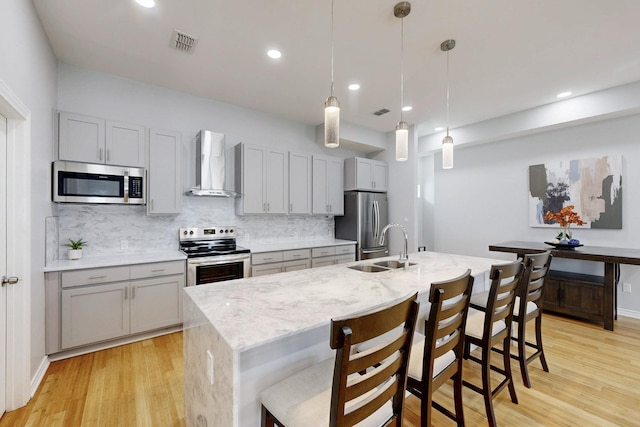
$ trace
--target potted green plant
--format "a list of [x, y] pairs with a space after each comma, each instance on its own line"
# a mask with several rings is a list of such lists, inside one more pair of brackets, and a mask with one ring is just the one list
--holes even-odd
[[71, 260], [76, 260], [82, 258], [82, 248], [88, 244], [82, 238], [75, 240], [69, 239], [69, 243], [63, 245], [70, 248], [68, 251], [68, 258]]

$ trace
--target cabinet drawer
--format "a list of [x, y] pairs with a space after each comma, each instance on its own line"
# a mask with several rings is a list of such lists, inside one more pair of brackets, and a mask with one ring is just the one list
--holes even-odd
[[334, 257], [335, 262], [336, 264], [340, 264], [347, 263], [355, 261], [355, 254], [353, 253], [351, 254], [345, 254], [338, 256]]
[[335, 254], [338, 255], [355, 253], [355, 245], [343, 245], [341, 246], [336, 246], [335, 249]]
[[332, 246], [328, 247], [323, 247], [313, 248], [312, 251], [312, 257], [315, 258], [320, 257], [331, 256], [335, 255], [336, 251], [335, 250], [335, 246]]
[[132, 265], [130, 268], [131, 270], [131, 279], [147, 278], [152, 277], [179, 274], [184, 274], [185, 268], [185, 261], [171, 261], [169, 262], [164, 262], [145, 264]]
[[254, 266], [252, 267], [251, 276], [256, 277], [266, 275], [281, 273], [282, 271], [282, 266], [280, 263], [273, 265]]
[[295, 260], [282, 263], [282, 271], [285, 272], [307, 269], [311, 267], [311, 260], [307, 258], [308, 259]]
[[120, 267], [111, 267], [91, 269], [70, 271], [61, 272], [61, 284], [62, 288], [67, 288], [71, 287], [96, 284], [108, 282], [114, 282], [118, 281], [129, 280], [129, 266], [122, 266]]
[[279, 251], [280, 252], [269, 252], [252, 254], [252, 265], [271, 263], [283, 261], [283, 252]]
[[310, 250], [308, 249], [301, 249], [299, 250], [294, 250], [284, 251], [283, 254], [283, 261], [288, 261], [295, 260], [306, 259], [310, 257]]

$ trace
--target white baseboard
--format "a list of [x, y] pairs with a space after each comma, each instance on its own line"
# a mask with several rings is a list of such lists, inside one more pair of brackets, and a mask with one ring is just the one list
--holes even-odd
[[50, 361], [48, 357], [44, 356], [34, 376], [32, 377], [30, 387], [30, 397], [32, 398], [35, 394], [46, 373], [50, 365]]
[[638, 311], [617, 308], [617, 314], [621, 316], [629, 317], [637, 319], [640, 319], [640, 312]]

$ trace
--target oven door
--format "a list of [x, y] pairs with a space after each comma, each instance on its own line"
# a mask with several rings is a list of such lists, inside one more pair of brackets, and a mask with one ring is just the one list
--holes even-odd
[[250, 276], [250, 254], [241, 254], [225, 255], [209, 257], [189, 258], [187, 261], [187, 286], [192, 286], [223, 281], [238, 279]]

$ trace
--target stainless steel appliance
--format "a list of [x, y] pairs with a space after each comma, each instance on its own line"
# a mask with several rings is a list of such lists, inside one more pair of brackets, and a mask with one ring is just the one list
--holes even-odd
[[335, 218], [335, 234], [337, 238], [357, 241], [356, 252], [356, 259], [361, 260], [388, 256], [388, 247], [379, 243], [382, 229], [388, 222], [388, 214], [387, 195], [382, 193], [350, 191], [344, 193], [344, 216]]
[[61, 161], [54, 161], [52, 165], [52, 201], [62, 203], [121, 204], [135, 204], [142, 205], [146, 204], [145, 177], [145, 168], [140, 168]]
[[236, 197], [240, 195], [226, 187], [226, 158], [224, 138], [224, 134], [201, 129], [196, 136], [196, 144], [195, 148], [196, 154], [195, 168], [196, 174], [196, 187], [192, 187], [186, 194], [192, 196], [229, 197]]
[[192, 227], [179, 229], [179, 249], [187, 255], [187, 286], [191, 286], [249, 277], [250, 273], [250, 250], [236, 245], [236, 232], [233, 226], [212, 226], [207, 228]]

